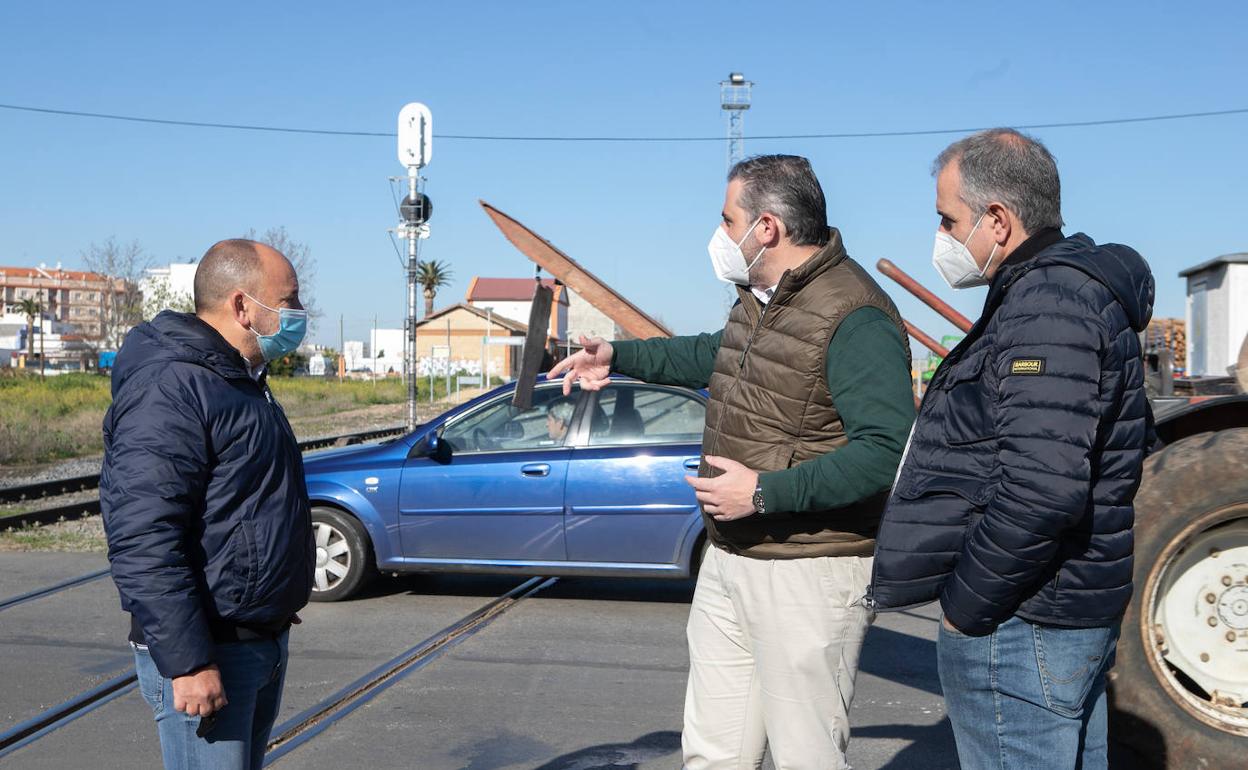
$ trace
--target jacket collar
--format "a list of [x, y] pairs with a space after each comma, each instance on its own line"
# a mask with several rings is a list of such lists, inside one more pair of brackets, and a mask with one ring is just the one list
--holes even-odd
[[[775, 291], [767, 305], [771, 306], [783, 304], [815, 278], [844, 261], [848, 256], [838, 229], [830, 226], [828, 242], [799, 266], [786, 271], [782, 274]], [[754, 296], [749, 287], [737, 286], [738, 295], [751, 319], [756, 319], [762, 310], [762, 303]]]

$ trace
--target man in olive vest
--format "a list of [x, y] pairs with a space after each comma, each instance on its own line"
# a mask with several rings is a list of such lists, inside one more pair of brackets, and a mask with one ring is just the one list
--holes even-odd
[[870, 577], [875, 532], [915, 414], [904, 325], [889, 297], [845, 251], [839, 231], [827, 226], [825, 197], [807, 159], [775, 154], [747, 159], [730, 170], [722, 218], [708, 247], [717, 277], [736, 284], [739, 296], [722, 331], [685, 337], [617, 342], [581, 338], [585, 349], [557, 365], [549, 376], [564, 376], [565, 393], [577, 382], [588, 391], [604, 388], [612, 371], [654, 382], [710, 390], [699, 477], [688, 479], [702, 505], [708, 545], [701, 564], [687, 629], [690, 661], [683, 740], [686, 769], [758, 767], [768, 744], [777, 768], [848, 768], [849, 709], [862, 641], [873, 617], [862, 602]]

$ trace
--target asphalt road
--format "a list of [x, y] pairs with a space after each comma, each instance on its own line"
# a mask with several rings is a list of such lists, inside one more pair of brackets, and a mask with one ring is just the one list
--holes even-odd
[[[423, 668], [414, 671], [273, 765], [278, 768], [360, 767], [495, 770], [506, 768], [573, 770], [678, 768], [682, 703], [687, 662], [683, 633], [693, 586], [688, 582], [562, 579], [516, 606]], [[445, 576], [379, 580], [361, 600], [309, 606], [291, 636], [291, 665], [279, 724], [520, 583], [518, 578]], [[125, 620], [110, 581], [105, 579], [0, 612], [0, 731], [130, 667]], [[935, 672], [936, 611], [929, 607], [917, 612], [881, 616], [867, 638], [852, 716], [851, 760], [856, 768], [957, 768], [957, 762]], [[159, 766], [159, 749], [149, 709], [134, 691], [60, 728], [3, 760], [5, 768], [126, 768]], [[104, 566], [100, 555], [0, 554], [0, 599]]]

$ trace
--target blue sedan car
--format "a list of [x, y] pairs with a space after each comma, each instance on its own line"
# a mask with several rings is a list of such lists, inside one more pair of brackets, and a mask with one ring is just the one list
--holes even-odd
[[615, 378], [604, 390], [563, 396], [560, 382], [538, 381], [531, 410], [520, 410], [511, 404], [515, 385], [506, 385], [446, 413], [401, 438], [378, 445], [340, 449], [310, 455], [304, 460], [317, 548], [314, 600], [333, 601], [350, 597], [377, 573], [448, 571], [552, 575], [691, 576], [702, 554], [704, 533], [696, 498], [683, 476], [697, 474], [706, 406], [705, 393]]

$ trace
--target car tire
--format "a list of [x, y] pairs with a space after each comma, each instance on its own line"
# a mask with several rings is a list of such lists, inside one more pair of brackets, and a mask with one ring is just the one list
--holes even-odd
[[371, 542], [361, 523], [352, 516], [338, 509], [327, 507], [315, 507], [311, 510], [316, 551], [314, 583], [311, 601], [332, 602], [350, 598], [377, 576], [376, 564]]
[[1248, 728], [1248, 711], [1240, 702], [1231, 707], [1206, 690], [1248, 693], [1248, 670], [1242, 661], [1248, 641], [1248, 577], [1240, 558], [1248, 541], [1248, 427], [1194, 435], [1173, 443], [1145, 461], [1143, 482], [1136, 498], [1134, 574], [1135, 594], [1123, 618], [1116, 663], [1109, 676], [1111, 736], [1140, 750], [1157, 767], [1242, 767]]

